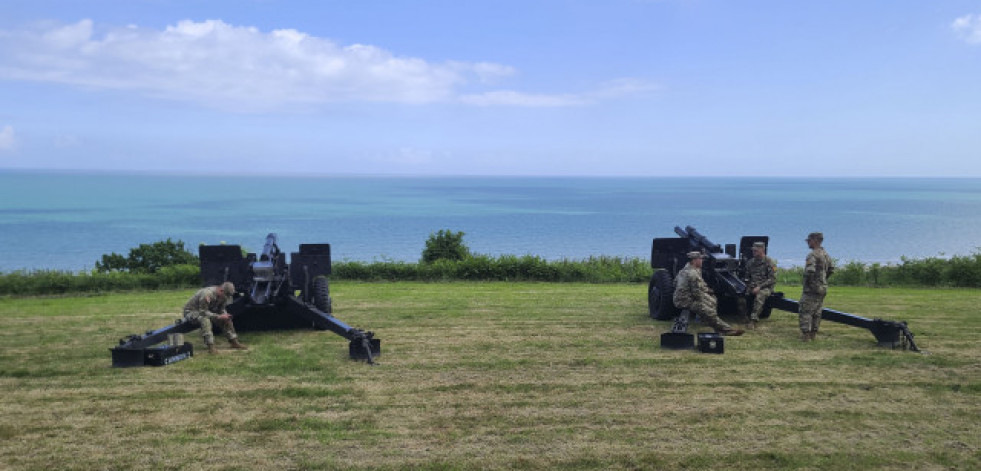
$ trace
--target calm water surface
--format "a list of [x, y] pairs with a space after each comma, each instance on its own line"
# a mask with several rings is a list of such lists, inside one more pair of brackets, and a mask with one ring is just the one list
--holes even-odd
[[807, 249], [802, 239], [811, 231], [824, 231], [828, 252], [841, 261], [896, 262], [903, 256], [971, 255], [981, 246], [981, 179], [620, 178], [420, 177], [208, 177], [12, 172], [0, 170], [0, 272], [21, 269], [90, 270], [103, 253], [116, 252], [126, 255], [136, 245], [170, 238], [182, 240], [192, 248], [201, 243], [238, 243], [253, 251], [261, 249], [266, 233], [277, 232], [282, 250], [295, 251], [300, 243], [331, 243], [335, 260], [418, 260], [427, 236], [441, 228], [467, 232], [464, 239], [474, 252], [488, 254], [534, 254], [550, 259], [579, 259], [598, 255], [648, 258], [652, 237], [672, 237], [674, 225], [693, 225], [716, 243], [735, 243], [741, 235], [771, 235], [771, 254], [784, 266], [801, 265]]

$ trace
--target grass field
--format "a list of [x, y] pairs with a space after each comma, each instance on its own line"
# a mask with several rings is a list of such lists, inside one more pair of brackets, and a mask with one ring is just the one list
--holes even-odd
[[331, 285], [336, 316], [351, 325], [375, 331], [384, 351], [376, 367], [346, 359], [347, 342], [330, 332], [297, 331], [242, 334], [249, 352], [230, 351], [220, 339], [221, 355], [200, 353], [200, 337], [189, 335], [199, 354], [192, 359], [161, 368], [111, 369], [109, 350], [121, 336], [169, 324], [191, 291], [154, 292], [66, 298], [0, 298], [0, 469], [802, 469], [981, 469], [981, 350], [979, 343], [981, 291], [833, 288], [825, 305], [848, 313], [908, 321], [926, 355], [878, 348], [869, 331], [826, 322], [816, 343], [798, 342], [796, 315], [777, 311], [759, 330], [726, 341], [724, 355], [659, 349], [657, 336], [671, 325], [647, 318], [645, 284], [445, 283], [335, 283]]

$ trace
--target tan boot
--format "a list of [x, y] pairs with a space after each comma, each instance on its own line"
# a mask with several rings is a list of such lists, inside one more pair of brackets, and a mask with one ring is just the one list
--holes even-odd
[[218, 352], [217, 347], [213, 343], [211, 344], [207, 344], [206, 347], [209, 354], [217, 354]]
[[757, 322], [753, 320], [750, 320], [747, 325], [747, 330], [756, 330], [757, 324]]
[[809, 342], [814, 337], [812, 337], [810, 332], [802, 332], [801, 335], [800, 340], [804, 342]]
[[229, 341], [231, 348], [241, 350], [248, 350], [247, 346], [239, 342], [238, 339], [231, 339]]

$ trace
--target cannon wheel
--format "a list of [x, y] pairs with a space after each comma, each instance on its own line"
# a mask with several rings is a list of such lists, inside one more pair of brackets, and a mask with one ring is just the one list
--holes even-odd
[[671, 274], [666, 270], [659, 270], [654, 272], [649, 285], [648, 294], [649, 315], [654, 319], [659, 320], [669, 320], [677, 316], [677, 310], [673, 303], [674, 285]]
[[321, 311], [328, 314], [332, 314], [332, 301], [329, 294], [329, 283], [327, 278], [323, 276], [317, 276], [313, 282], [313, 298], [315, 307]]

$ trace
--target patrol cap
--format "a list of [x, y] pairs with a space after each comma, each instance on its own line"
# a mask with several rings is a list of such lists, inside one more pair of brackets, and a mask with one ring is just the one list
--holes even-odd
[[221, 286], [222, 289], [225, 295], [225, 296], [229, 297], [233, 296], [235, 292], [235, 288], [233, 283], [231, 282], [224, 282]]
[[819, 232], [813, 232], [808, 235], [807, 240], [812, 240], [823, 241], [823, 233]]
[[692, 251], [687, 253], [687, 257], [690, 259], [703, 259], [707, 257], [701, 252], [697, 251], [696, 251]]
[[766, 246], [765, 243], [761, 241], [756, 241], [758, 242], [754, 242], [752, 247], [755, 248], [765, 249]]

